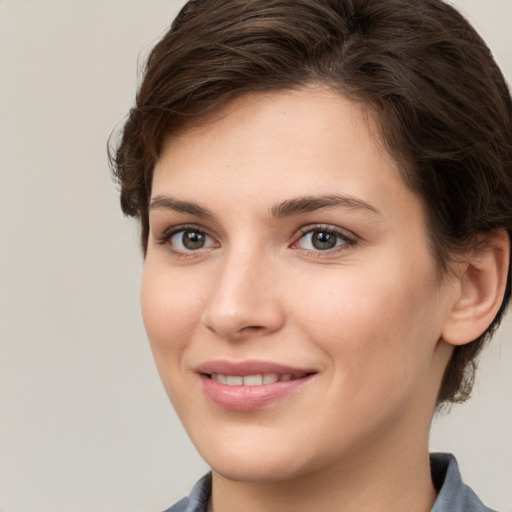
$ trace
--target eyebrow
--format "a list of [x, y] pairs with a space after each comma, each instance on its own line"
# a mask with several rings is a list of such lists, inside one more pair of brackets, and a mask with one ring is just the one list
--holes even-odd
[[216, 216], [211, 211], [193, 202], [179, 200], [166, 196], [159, 195], [153, 198], [150, 203], [150, 210], [167, 209], [183, 213], [187, 213], [205, 219], [212, 219]]
[[357, 210], [365, 210], [377, 214], [381, 214], [373, 205], [362, 200], [348, 196], [335, 195], [311, 196], [301, 197], [287, 200], [271, 208], [272, 217], [281, 218], [306, 213], [325, 208], [341, 206]]
[[[374, 206], [367, 202], [353, 197], [333, 194], [334, 195], [311, 196], [307, 196], [290, 199], [273, 206], [270, 211], [272, 217], [279, 218], [288, 217], [314, 211], [325, 208], [341, 206], [352, 209], [358, 210], [369, 211], [376, 214], [381, 214]], [[215, 216], [212, 211], [201, 206], [194, 202], [178, 200], [171, 197], [158, 195], [153, 198], [150, 203], [150, 210], [163, 209], [167, 209], [183, 213], [187, 213], [205, 219], [214, 219]]]

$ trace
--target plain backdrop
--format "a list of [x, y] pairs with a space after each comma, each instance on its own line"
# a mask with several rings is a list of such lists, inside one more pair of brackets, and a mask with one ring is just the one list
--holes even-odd
[[[137, 68], [183, 3], [179, 0], [0, 0], [0, 512], [101, 512], [160, 511], [185, 494], [206, 468], [189, 442], [171, 408], [157, 378], [141, 321], [138, 299], [142, 260], [138, 250], [137, 225], [121, 216], [116, 189], [110, 180], [105, 151], [107, 138], [131, 106], [138, 78]], [[501, 510], [512, 510], [512, 325], [509, 317], [483, 358], [473, 400], [435, 422], [431, 444], [433, 450], [452, 451], [458, 456], [464, 477], [488, 504]], [[512, 0], [459, 0], [456, 4], [468, 15], [487, 41], [508, 78], [512, 80]]]

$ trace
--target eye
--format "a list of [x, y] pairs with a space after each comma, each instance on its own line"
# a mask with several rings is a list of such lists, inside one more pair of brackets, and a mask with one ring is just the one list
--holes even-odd
[[208, 235], [204, 232], [196, 228], [183, 228], [174, 231], [164, 237], [163, 243], [170, 243], [173, 249], [179, 252], [191, 252], [214, 247], [218, 244]]
[[294, 245], [299, 248], [309, 251], [328, 251], [347, 244], [355, 244], [354, 240], [341, 232], [331, 228], [314, 228], [316, 229], [311, 229], [302, 234], [302, 235]]

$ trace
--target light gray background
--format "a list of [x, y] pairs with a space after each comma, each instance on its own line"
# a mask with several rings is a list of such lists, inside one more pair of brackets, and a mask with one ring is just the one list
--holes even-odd
[[[130, 108], [137, 81], [137, 65], [168, 25], [182, 2], [177, 0], [0, 0], [0, 498], [0, 512], [76, 512], [159, 511], [184, 494], [205, 469], [169, 406], [154, 369], [140, 317], [138, 298], [141, 267], [135, 224], [122, 218], [106, 162], [105, 146], [108, 135]], [[501, 510], [512, 510], [512, 323], [509, 317], [483, 360], [474, 399], [435, 423], [431, 448], [456, 452], [465, 478], [489, 504]], [[467, 13], [488, 42], [510, 81], [512, 77], [512, 0], [460, 0], [456, 3]]]

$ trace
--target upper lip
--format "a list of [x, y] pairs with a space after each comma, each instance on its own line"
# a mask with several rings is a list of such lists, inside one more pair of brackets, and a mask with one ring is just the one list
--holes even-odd
[[213, 360], [201, 364], [196, 367], [196, 372], [207, 375], [215, 374], [219, 374], [235, 376], [246, 376], [258, 374], [269, 373], [299, 375], [316, 373], [315, 369], [307, 368], [300, 368], [273, 362], [257, 360], [247, 360], [238, 362], [225, 360]]

